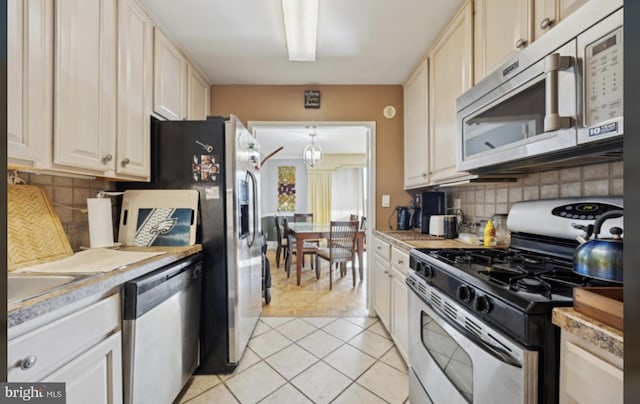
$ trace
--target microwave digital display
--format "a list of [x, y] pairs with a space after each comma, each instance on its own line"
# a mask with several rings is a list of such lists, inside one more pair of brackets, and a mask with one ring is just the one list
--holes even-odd
[[599, 53], [603, 51], [616, 44], [617, 43], [616, 38], [616, 36], [614, 35], [601, 42], [593, 47], [592, 54], [592, 56], [596, 56]]

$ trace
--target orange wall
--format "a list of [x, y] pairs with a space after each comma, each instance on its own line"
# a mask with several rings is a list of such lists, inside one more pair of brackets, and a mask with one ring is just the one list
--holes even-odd
[[[211, 114], [227, 116], [234, 113], [246, 125], [248, 121], [376, 121], [376, 229], [388, 230], [387, 219], [396, 205], [406, 205], [409, 198], [403, 190], [403, 91], [400, 85], [257, 85], [211, 85]], [[321, 105], [319, 109], [304, 109], [304, 90], [319, 90], [321, 94]], [[383, 108], [388, 105], [396, 106], [397, 113], [394, 118], [388, 119], [383, 116]], [[391, 194], [391, 208], [381, 208], [381, 194]], [[392, 220], [395, 228], [395, 214]]]

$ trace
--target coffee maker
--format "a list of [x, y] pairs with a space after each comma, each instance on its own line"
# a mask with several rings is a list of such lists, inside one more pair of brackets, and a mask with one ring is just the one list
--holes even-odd
[[412, 226], [414, 230], [424, 234], [429, 234], [429, 223], [432, 215], [444, 215], [446, 212], [446, 193], [439, 191], [428, 191], [424, 192], [416, 193], [414, 200], [414, 213], [412, 221]]

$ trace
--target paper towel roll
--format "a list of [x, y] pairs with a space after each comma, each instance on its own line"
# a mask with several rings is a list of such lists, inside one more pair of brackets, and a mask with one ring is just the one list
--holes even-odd
[[113, 227], [111, 205], [111, 198], [88, 198], [87, 201], [89, 226], [90, 248], [109, 247], [114, 245], [113, 236]]

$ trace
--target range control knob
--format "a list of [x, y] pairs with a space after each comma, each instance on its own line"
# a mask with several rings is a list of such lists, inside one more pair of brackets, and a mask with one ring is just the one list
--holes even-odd
[[468, 303], [472, 301], [475, 295], [474, 290], [470, 287], [466, 285], [460, 285], [457, 289], [457, 298], [463, 301]]
[[424, 263], [423, 266], [423, 273], [426, 278], [431, 278], [434, 276], [434, 272], [432, 266], [428, 264]]
[[479, 296], [475, 299], [474, 304], [474, 309], [477, 311], [485, 313], [489, 313], [493, 308], [493, 304], [491, 300], [486, 296]]

